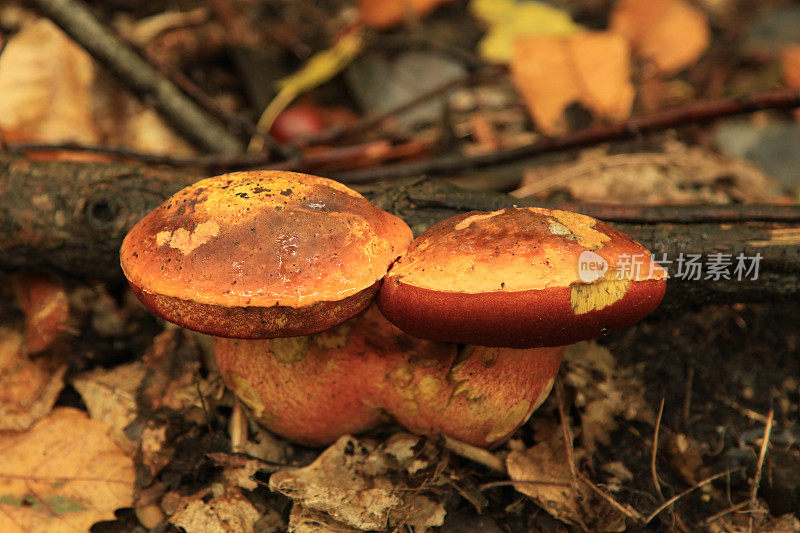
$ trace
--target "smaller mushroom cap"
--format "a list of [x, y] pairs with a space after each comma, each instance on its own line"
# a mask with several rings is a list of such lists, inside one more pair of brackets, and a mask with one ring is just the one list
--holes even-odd
[[624, 234], [591, 217], [566, 211], [537, 208], [516, 208], [489, 212], [472, 212], [447, 219], [430, 228], [414, 241], [406, 254], [394, 264], [384, 281], [378, 300], [381, 310], [390, 321], [411, 335], [432, 340], [488, 346], [519, 348], [566, 345], [627, 327], [642, 319], [658, 306], [665, 292], [666, 271], [652, 261], [649, 251]]
[[220, 337], [245, 338], [271, 338], [304, 335], [325, 330], [354, 316], [372, 301], [390, 264], [407, 248], [413, 236], [404, 221], [375, 207], [359, 194], [336, 181], [298, 173], [275, 171], [235, 172], [203, 180], [180, 191], [138, 222], [125, 237], [121, 250], [121, 265], [138, 298], [155, 313], [181, 326]]

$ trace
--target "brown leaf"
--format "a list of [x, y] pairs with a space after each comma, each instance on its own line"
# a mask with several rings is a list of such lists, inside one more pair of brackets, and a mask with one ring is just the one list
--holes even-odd
[[41, 357], [31, 360], [27, 355], [24, 348], [23, 336], [18, 332], [2, 328], [0, 332], [0, 431], [7, 430], [23, 431], [27, 429], [38, 420], [49, 413], [63, 387], [63, 376], [66, 370], [66, 366], [59, 356]]
[[27, 25], [9, 40], [0, 58], [0, 131], [6, 141], [24, 141], [55, 142], [72, 141], [93, 144], [99, 141], [91, 110], [91, 87], [94, 77], [94, 67], [90, 56], [47, 19], [40, 19]]
[[137, 413], [135, 396], [145, 374], [144, 365], [140, 360], [132, 363], [121, 365], [110, 370], [99, 368], [76, 376], [72, 381], [72, 385], [80, 394], [87, 408], [92, 419], [99, 420], [110, 426], [111, 436], [117, 444], [130, 453], [135, 450], [136, 444], [130, 441], [123, 431], [136, 418]]
[[277, 467], [258, 459], [248, 457], [244, 455], [236, 455], [219, 452], [213, 452], [206, 455], [214, 461], [215, 465], [223, 468], [221, 476], [223, 481], [229, 486], [233, 486], [243, 488], [247, 490], [254, 490], [258, 487], [258, 483], [254, 479], [254, 475], [258, 472], [273, 472], [277, 470]]
[[660, 71], [667, 73], [676, 72], [691, 65], [696, 62], [708, 46], [710, 38], [710, 32], [703, 12], [683, 0], [621, 0], [615, 4], [610, 20], [611, 29], [627, 38], [639, 54], [652, 60]]
[[624, 517], [607, 502], [596, 495], [587, 483], [580, 479], [574, 479], [568, 462], [563, 439], [558, 435], [523, 451], [511, 451], [506, 459], [509, 476], [513, 481], [522, 481], [514, 485], [516, 490], [530, 497], [541, 507], [552, 516], [566, 523], [581, 526], [583, 530], [600, 531], [623, 531], [625, 527]]
[[629, 116], [634, 96], [634, 89], [630, 82], [630, 66], [628, 44], [620, 36], [607, 32], [582, 32], [566, 37], [523, 37], [516, 41], [511, 66], [513, 81], [522, 96], [535, 123], [544, 133], [552, 135], [564, 132], [567, 128], [563, 115], [564, 110], [573, 103], [578, 102], [601, 118], [616, 121], [623, 120]]
[[610, 433], [617, 429], [617, 418], [653, 423], [656, 418], [644, 398], [644, 385], [631, 368], [618, 366], [615, 358], [608, 349], [593, 342], [582, 342], [568, 347], [564, 353], [564, 380], [576, 389], [576, 403], [582, 411], [581, 424], [583, 444], [590, 455], [594, 452], [598, 442], [607, 445], [611, 443]]
[[542, 166], [526, 170], [521, 188], [511, 194], [518, 197], [533, 195], [544, 197], [560, 192], [567, 192], [573, 201], [619, 204], [633, 203], [650, 204], [721, 204], [735, 202], [773, 202], [779, 198], [779, 189], [775, 181], [748, 161], [726, 157], [702, 147], [688, 147], [675, 141], [667, 141], [663, 153], [608, 154], [604, 148], [584, 150], [576, 161]]
[[21, 275], [13, 277], [14, 289], [19, 305], [25, 316], [25, 341], [26, 349], [29, 354], [35, 354], [46, 350], [57, 338], [64, 331], [66, 322], [69, 317], [69, 305], [66, 292], [60, 284], [46, 277], [37, 275]]
[[445, 513], [444, 507], [419, 491], [411, 488], [403, 482], [401, 473], [417, 473], [423, 466], [417, 462], [423, 459], [408, 451], [420, 443], [419, 437], [400, 434], [393, 437], [381, 448], [368, 441], [361, 441], [349, 436], [344, 436], [326, 450], [310, 465], [300, 469], [275, 473], [270, 477], [270, 487], [288, 496], [307, 509], [325, 513], [345, 525], [364, 530], [384, 530], [387, 525], [396, 526], [404, 524], [423, 531], [430, 527], [443, 525]]
[[226, 533], [231, 532], [248, 533], [254, 531], [254, 525], [261, 515], [238, 489], [227, 488], [220, 494], [214, 494], [210, 500], [206, 501], [207, 497], [212, 493], [205, 491], [183, 499], [177, 511], [169, 518], [169, 522], [189, 533]]
[[359, 5], [361, 20], [370, 26], [381, 29], [387, 29], [409, 19], [417, 19], [425, 16], [439, 5], [451, 0], [360, 0]]
[[109, 438], [107, 426], [101, 422], [90, 420], [83, 412], [69, 408], [58, 408], [26, 432], [0, 432], [0, 530], [5, 533], [43, 531], [50, 533], [87, 531], [91, 525], [99, 521], [113, 519], [115, 509], [131, 505], [133, 501], [134, 470], [132, 460]]
[[[781, 62], [783, 70], [785, 84], [789, 87], [800, 88], [800, 45], [792, 45], [783, 49], [781, 55]], [[795, 110], [793, 115], [800, 121], [800, 110]]]

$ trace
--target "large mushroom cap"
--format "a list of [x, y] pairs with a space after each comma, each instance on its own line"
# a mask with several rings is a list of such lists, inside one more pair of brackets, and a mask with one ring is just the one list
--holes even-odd
[[[514, 348], [566, 345], [627, 327], [643, 318], [657, 307], [665, 293], [666, 271], [651, 261], [650, 252], [626, 235], [591, 217], [565, 211], [536, 208], [516, 208], [484, 213], [473, 212], [450, 218], [433, 226], [414, 241], [406, 254], [394, 264], [384, 281], [378, 300], [381, 310], [390, 321], [411, 335], [432, 340]], [[584, 268], [583, 277], [578, 269], [582, 264]]]
[[413, 237], [406, 223], [374, 206], [356, 192], [332, 180], [293, 172], [256, 171], [233, 173], [203, 180], [182, 190], [146, 216], [125, 237], [121, 251], [122, 268], [138, 296], [153, 312], [179, 325], [216, 336], [243, 338], [268, 338], [303, 335], [327, 329], [355, 315], [369, 304], [390, 264], [405, 250]]

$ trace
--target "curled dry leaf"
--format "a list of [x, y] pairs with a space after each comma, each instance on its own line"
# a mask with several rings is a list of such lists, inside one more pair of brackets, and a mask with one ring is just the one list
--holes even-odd
[[69, 408], [58, 408], [26, 432], [0, 432], [0, 531], [7, 533], [41, 531], [51, 533], [87, 531], [95, 522], [114, 519], [114, 509], [132, 505], [134, 477], [133, 462], [109, 437], [107, 425], [90, 419], [83, 412]]
[[599, 498], [585, 481], [573, 478], [562, 437], [555, 433], [553, 437], [523, 451], [514, 450], [510, 452], [506, 460], [509, 476], [514, 481], [520, 481], [514, 485], [516, 490], [530, 497], [541, 507], [552, 516], [566, 523], [579, 526], [588, 531], [625, 531], [624, 517], [605, 500]]
[[568, 105], [578, 102], [601, 118], [618, 122], [629, 117], [634, 96], [634, 90], [630, 80], [630, 65], [628, 44], [621, 36], [607, 32], [581, 32], [568, 37], [524, 37], [516, 40], [511, 66], [512, 78], [538, 128], [550, 135], [561, 133], [568, 129], [563, 114]]
[[710, 38], [710, 34], [705, 15], [702, 11], [683, 0], [621, 0], [615, 4], [610, 21], [611, 29], [627, 38], [639, 54], [652, 60], [660, 71], [667, 73], [676, 72], [691, 65], [698, 60], [708, 46]]
[[254, 458], [248, 457], [244, 455], [236, 455], [219, 452], [206, 454], [214, 461], [214, 464], [223, 468], [222, 479], [226, 485], [239, 487], [248, 490], [254, 490], [258, 487], [258, 483], [254, 479], [255, 474], [259, 472], [273, 472], [277, 470], [276, 466]]
[[249, 501], [238, 489], [230, 487], [224, 488], [218, 487], [220, 494], [204, 491], [182, 499], [176, 512], [169, 518], [169, 522], [189, 533], [226, 533], [230, 532], [249, 533], [255, 530], [254, 525], [260, 519], [261, 515]]
[[25, 316], [25, 346], [28, 354], [35, 354], [46, 350], [64, 330], [66, 321], [69, 317], [69, 305], [66, 292], [60, 284], [44, 276], [32, 275], [20, 275], [14, 277], [14, 287], [18, 304]]
[[421, 438], [400, 433], [392, 437], [381, 448], [368, 441], [362, 441], [345, 435], [326, 450], [310, 465], [300, 469], [275, 473], [270, 477], [270, 488], [288, 496], [305, 509], [325, 513], [347, 526], [365, 530], [384, 530], [388, 526], [397, 527], [404, 524], [419, 532], [443, 524], [445, 513], [444, 507], [419, 489], [415, 489], [402, 479], [418, 474], [432, 463], [421, 448], [427, 444]]
[[91, 112], [91, 87], [94, 77], [94, 67], [90, 56], [47, 19], [40, 19], [27, 25], [9, 40], [0, 58], [0, 130], [5, 141], [17, 141], [58, 142], [71, 141], [94, 144], [100, 141]]
[[114, 441], [126, 451], [132, 453], [137, 446], [126, 435], [124, 430], [137, 417], [136, 398], [136, 393], [145, 374], [144, 365], [140, 360], [132, 363], [118, 366], [110, 370], [99, 368], [79, 375], [72, 379], [72, 384], [80, 394], [87, 408], [92, 419], [99, 420], [110, 426], [110, 434]]
[[387, 29], [404, 21], [422, 18], [432, 11], [439, 5], [451, 0], [360, 0], [359, 6], [360, 17], [363, 22], [370, 26], [381, 29]]
[[63, 387], [63, 377], [67, 367], [59, 356], [41, 357], [31, 360], [26, 354], [22, 333], [0, 327], [0, 431], [7, 430], [23, 431], [29, 428], [38, 420], [49, 413]]

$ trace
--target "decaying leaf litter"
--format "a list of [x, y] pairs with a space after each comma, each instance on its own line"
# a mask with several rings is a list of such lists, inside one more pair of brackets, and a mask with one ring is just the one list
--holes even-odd
[[[180, 528], [187, 531], [538, 530], [624, 531], [649, 526], [658, 530], [797, 531], [800, 492], [797, 423], [800, 376], [795, 301], [695, 309], [689, 301], [682, 316], [658, 316], [626, 332], [569, 348], [552, 397], [508, 443], [495, 451], [411, 435], [390, 424], [367, 434], [343, 438], [326, 449], [304, 448], [275, 437], [252, 421], [219, 379], [209, 339], [151, 319], [120, 283], [100, 284], [54, 275], [3, 274], [0, 340], [0, 521], [2, 531], [107, 531]], [[424, 159], [452, 149], [467, 155], [526, 145], [543, 135], [568, 135], [586, 126], [611, 123], [701, 100], [796, 85], [799, 14], [794, 6], [768, 2], [755, 7], [732, 2], [622, 1], [601, 5], [589, 2], [409, 2], [399, 10], [380, 0], [355, 5], [193, 4], [168, 13], [160, 4], [126, 9], [98, 8], [110, 27], [145, 50], [145, 57], [186, 75], [222, 110], [222, 120], [233, 124], [235, 115], [266, 127], [287, 107], [302, 105], [342, 131], [324, 136], [316, 125], [291, 143], [301, 157], [329, 158], [318, 173]], [[515, 189], [519, 196], [594, 202], [670, 204], [790, 203], [797, 200], [798, 179], [791, 153], [800, 134], [791, 114], [763, 112], [744, 118], [524, 161], [514, 167], [462, 173], [450, 179], [479, 188]], [[0, 28], [6, 45], [0, 59], [0, 127], [4, 143], [82, 143], [185, 158], [202, 154], [51, 22], [30, 9], [12, 3], [0, 9]], [[59, 150], [27, 151], [27, 157], [108, 162], [110, 157], [56, 146]], [[403, 113], [392, 112], [404, 102], [450, 84], [450, 88]], [[478, 66], [509, 71], [487, 79], [469, 74]], [[358, 120], [388, 112], [387, 117], [364, 131]]]

